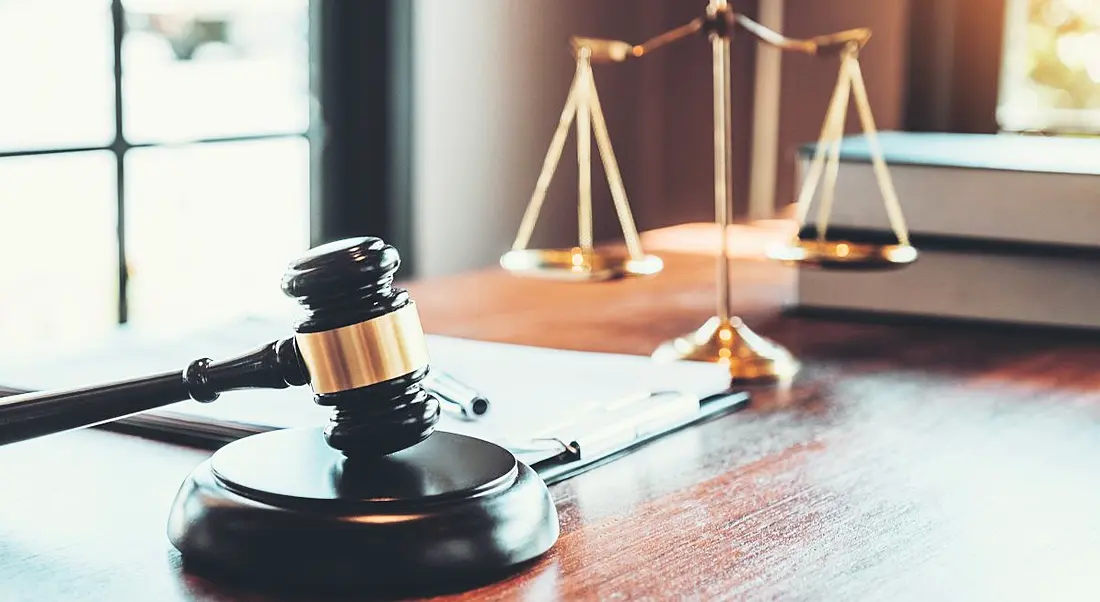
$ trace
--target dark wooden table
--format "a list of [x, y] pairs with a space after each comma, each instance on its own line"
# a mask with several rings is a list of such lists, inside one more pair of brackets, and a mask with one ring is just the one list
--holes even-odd
[[[790, 387], [756, 387], [753, 408], [665, 438], [623, 459], [551, 488], [563, 521], [560, 541], [548, 556], [511, 579], [465, 594], [466, 599], [688, 599], [758, 598], [807, 599], [1099, 599], [1100, 587], [1100, 342], [1096, 337], [995, 328], [865, 324], [783, 316], [779, 308], [792, 295], [792, 272], [757, 260], [735, 264], [734, 305], [754, 329], [787, 345], [805, 364]], [[0, 449], [0, 600], [269, 600], [187, 575], [164, 535], [164, 520], [178, 484], [209, 452], [93, 429], [40, 439]], [[516, 279], [494, 270], [412, 284], [429, 332], [565, 348], [648, 354], [659, 341], [694, 328], [713, 311], [713, 261], [707, 257], [667, 254], [665, 272], [654, 279], [583, 286]]]

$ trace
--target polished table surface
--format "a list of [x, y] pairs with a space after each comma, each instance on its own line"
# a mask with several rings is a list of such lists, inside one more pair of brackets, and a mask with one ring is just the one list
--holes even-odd
[[[794, 294], [790, 268], [747, 259], [734, 264], [733, 305], [755, 330], [788, 346], [804, 364], [790, 386], [754, 386], [752, 408], [667, 437], [608, 465], [552, 487], [562, 523], [561, 539], [549, 554], [511, 578], [455, 597], [466, 599], [921, 599], [1099, 599], [1100, 589], [1100, 336], [1027, 332], [1009, 328], [859, 323], [787, 316], [780, 309]], [[184, 476], [210, 452], [94, 429], [87, 429], [0, 448], [0, 600], [264, 600], [316, 598], [261, 595], [186, 575], [164, 534], [168, 506]], [[665, 253], [666, 270], [654, 279], [582, 285], [516, 279], [495, 269], [410, 284], [428, 332], [571, 349], [647, 354], [662, 340], [689, 331], [713, 312], [713, 259], [700, 255]]]

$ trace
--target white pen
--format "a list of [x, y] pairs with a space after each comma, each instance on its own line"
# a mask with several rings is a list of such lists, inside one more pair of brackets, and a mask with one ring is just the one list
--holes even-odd
[[433, 368], [425, 378], [422, 385], [439, 398], [443, 409], [466, 420], [473, 420], [489, 411], [490, 403], [485, 396], [446, 373]]

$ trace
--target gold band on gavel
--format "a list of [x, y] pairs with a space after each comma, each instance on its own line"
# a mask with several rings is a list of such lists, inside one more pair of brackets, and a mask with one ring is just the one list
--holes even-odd
[[402, 308], [385, 315], [362, 322], [327, 331], [297, 334], [295, 338], [301, 356], [309, 373], [311, 386], [316, 394], [329, 394], [379, 383], [416, 371], [430, 365], [426, 340], [415, 304], [411, 302]]

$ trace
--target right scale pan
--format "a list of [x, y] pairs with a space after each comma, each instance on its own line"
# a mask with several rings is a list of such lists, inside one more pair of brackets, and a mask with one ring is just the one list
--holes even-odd
[[915, 261], [918, 256], [916, 248], [907, 244], [882, 244], [845, 241], [798, 240], [790, 244], [769, 249], [768, 256], [772, 259], [784, 262], [823, 269], [857, 271], [871, 271], [899, 269]]
[[[851, 43], [842, 53], [838, 79], [827, 111], [813, 159], [799, 195], [796, 210], [799, 235], [787, 244], [769, 249], [766, 255], [771, 259], [797, 265], [823, 269], [857, 271], [875, 271], [904, 268], [918, 259], [918, 251], [911, 245], [899, 201], [883, 157], [857, 57], [859, 44]], [[896, 240], [889, 242], [866, 240], [831, 240], [827, 236], [839, 166], [839, 151], [847, 111], [850, 92], [854, 92], [856, 106], [870, 151], [872, 163], [890, 225]], [[816, 224], [807, 230], [805, 223], [808, 211], [823, 174], [825, 179]]]

